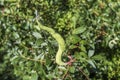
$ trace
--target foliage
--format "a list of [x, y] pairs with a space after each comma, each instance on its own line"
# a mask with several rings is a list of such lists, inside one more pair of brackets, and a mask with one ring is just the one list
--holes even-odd
[[[9, 80], [7, 79], [14, 80], [86, 80], [119, 80], [120, 78], [120, 21], [120, 1], [118, 0], [61, 0], [1, 0], [0, 3], [0, 42], [0, 80]], [[69, 59], [65, 56], [71, 55], [76, 61], [70, 66], [58, 66], [55, 62], [55, 57], [58, 47], [57, 42], [52, 38], [50, 34], [42, 30], [38, 31], [34, 26], [36, 25], [35, 20], [36, 18], [40, 18], [42, 24], [52, 28], [57, 32], [62, 35], [65, 40], [67, 46], [62, 58], [66, 63]]]

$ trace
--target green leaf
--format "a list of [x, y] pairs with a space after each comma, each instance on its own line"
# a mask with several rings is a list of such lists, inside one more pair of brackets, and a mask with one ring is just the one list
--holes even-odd
[[69, 49], [73, 49], [77, 47], [75, 45], [71, 45], [70, 44]]
[[78, 43], [80, 41], [80, 37], [76, 35], [73, 35], [69, 37], [69, 42], [73, 43], [74, 44]]
[[16, 2], [18, 0], [6, 0], [4, 1], [11, 2]]
[[87, 48], [83, 45], [80, 46], [81, 51], [86, 52], [87, 52], [86, 49]]
[[89, 50], [88, 52], [88, 56], [89, 58], [93, 56], [94, 54], [94, 50]]
[[83, 33], [86, 29], [86, 27], [79, 27], [75, 29], [74, 29], [72, 33], [73, 34], [78, 34]]
[[31, 80], [38, 80], [38, 73], [37, 75], [36, 71], [33, 71], [31, 76]]
[[101, 60], [105, 59], [105, 57], [101, 55], [96, 55], [92, 57], [92, 59], [97, 60]]
[[32, 34], [35, 38], [40, 39], [38, 38], [42, 38], [41, 34], [37, 32], [33, 32]]
[[31, 76], [25, 75], [23, 76], [23, 80], [31, 80]]
[[109, 47], [112, 49], [117, 43], [117, 42], [119, 39], [117, 37], [115, 38], [109, 42]]
[[90, 63], [95, 69], [96, 67], [93, 61], [92, 60], [88, 60], [89, 65]]
[[71, 69], [69, 71], [72, 73], [76, 72], [75, 71], [75, 67], [74, 66], [69, 68]]
[[82, 57], [87, 58], [87, 57], [86, 53], [82, 52], [81, 52], [78, 54]]
[[62, 66], [57, 67], [61, 70], [65, 70], [67, 69], [63, 66]]
[[8, 14], [10, 13], [10, 10], [6, 8], [4, 11], [5, 12]]
[[13, 35], [15, 39], [18, 39], [20, 37], [18, 33], [17, 32], [13, 32]]

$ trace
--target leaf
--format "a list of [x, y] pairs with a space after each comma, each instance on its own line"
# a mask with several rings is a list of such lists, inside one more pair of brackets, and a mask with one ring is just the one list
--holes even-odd
[[81, 51], [79, 55], [84, 58], [88, 58], [87, 57], [86, 53], [82, 52]]
[[37, 55], [39, 56], [35, 56], [35, 58], [33, 59], [38, 60], [42, 57], [42, 54]]
[[80, 46], [81, 51], [86, 52], [87, 52], [86, 49], [87, 48], [83, 45]]
[[75, 67], [74, 66], [69, 68], [71, 69], [69, 71], [72, 73], [76, 72], [75, 71]]
[[75, 44], [79, 42], [80, 41], [80, 37], [76, 35], [72, 35], [72, 37], [71, 35], [69, 39], [68, 39], [71, 43]]
[[116, 38], [110, 41], [109, 43], [109, 47], [112, 49], [117, 43], [118, 39], [119, 40], [116, 36]]
[[33, 26], [38, 30], [40, 30], [40, 27], [38, 26]]
[[4, 1], [11, 2], [16, 2], [18, 0], [6, 0]]
[[86, 29], [86, 27], [79, 27], [75, 29], [74, 29], [72, 33], [74, 34], [78, 34], [83, 33]]
[[71, 45], [70, 44], [69, 49], [73, 49], [77, 47], [75, 45]]
[[88, 53], [89, 58], [93, 56], [94, 54], [94, 50], [89, 50]]
[[5, 7], [4, 13], [5, 11], [8, 15], [10, 12], [10, 10], [6, 8]]
[[32, 75], [31, 76], [31, 80], [38, 80], [38, 73], [37, 75], [36, 71], [33, 71]]
[[95, 69], [96, 67], [92, 60], [88, 60], [89, 65], [90, 63]]
[[15, 56], [11, 58], [10, 57], [10, 61], [12, 61], [16, 59], [17, 58], [19, 57], [17, 56]]
[[105, 59], [105, 57], [101, 55], [96, 55], [92, 57], [92, 59], [97, 60], [101, 60]]
[[13, 35], [15, 39], [16, 39], [20, 38], [19, 34], [17, 32], [13, 32]]
[[23, 76], [23, 80], [31, 80], [31, 76], [25, 75]]
[[63, 66], [62, 66], [57, 67], [61, 70], [65, 70], [67, 69]]
[[40, 39], [38, 38], [42, 38], [41, 34], [37, 32], [33, 32], [32, 34], [35, 38]]

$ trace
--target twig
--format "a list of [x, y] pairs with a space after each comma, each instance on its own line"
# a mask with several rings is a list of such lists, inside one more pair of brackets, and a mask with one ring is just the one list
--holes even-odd
[[67, 75], [69, 70], [69, 65], [68, 68], [62, 78], [62, 80], [64, 80], [65, 79]]
[[90, 80], [88, 76], [85, 74], [83, 70], [78, 67], [77, 67], [80, 72], [85, 76], [86, 80]]
[[27, 60], [38, 62], [42, 63], [46, 63], [45, 62], [44, 60], [38, 60], [32, 59], [28, 57], [26, 57], [22, 55], [21, 56], [21, 57]]

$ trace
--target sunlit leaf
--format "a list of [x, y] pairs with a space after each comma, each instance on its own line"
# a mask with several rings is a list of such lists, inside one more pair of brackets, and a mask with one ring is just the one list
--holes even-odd
[[38, 80], [38, 75], [35, 70], [34, 72], [32, 72], [31, 76], [31, 80]]
[[94, 50], [89, 50], [88, 52], [88, 56], [91, 57], [94, 55]]
[[74, 34], [78, 34], [83, 33], [86, 29], [86, 27], [79, 27], [75, 29], [74, 29], [72, 33]]
[[33, 36], [38, 39], [43, 37], [41, 35], [41, 34], [37, 32], [33, 32]]
[[93, 68], [97, 68], [96, 67], [93, 61], [92, 60], [88, 60], [88, 62]]

